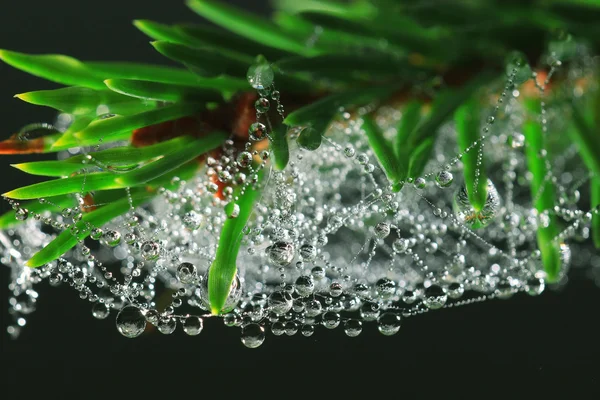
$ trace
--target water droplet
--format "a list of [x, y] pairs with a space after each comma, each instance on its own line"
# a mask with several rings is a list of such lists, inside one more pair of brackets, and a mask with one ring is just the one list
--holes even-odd
[[393, 242], [392, 247], [395, 253], [403, 253], [407, 250], [409, 245], [409, 241], [407, 239], [403, 238], [398, 238]]
[[379, 317], [380, 313], [380, 304], [370, 301], [365, 301], [360, 309], [360, 315], [364, 321], [374, 321]]
[[231, 327], [240, 326], [242, 322], [242, 317], [241, 319], [240, 315], [235, 312], [230, 312], [224, 316], [224, 323], [227, 327]]
[[134, 338], [142, 334], [146, 325], [146, 320], [142, 312], [138, 307], [132, 306], [125, 306], [118, 314], [116, 320], [117, 329], [122, 335], [128, 338]]
[[133, 233], [130, 232], [125, 235], [125, 242], [130, 245], [134, 244], [137, 240], [137, 235], [136, 235]]
[[453, 181], [453, 175], [449, 171], [443, 170], [436, 175], [436, 183], [439, 187], [443, 188], [447, 187], [451, 185]]
[[155, 309], [150, 309], [146, 311], [145, 317], [148, 322], [154, 325], [157, 325], [160, 318], [160, 316], [157, 310]]
[[347, 158], [351, 158], [355, 156], [356, 152], [356, 150], [351, 145], [347, 145], [344, 149], [344, 154]]
[[241, 168], [245, 168], [251, 165], [253, 158], [251, 153], [249, 152], [245, 151], [240, 153], [239, 154], [237, 158], [237, 163]]
[[23, 208], [18, 208], [15, 213], [15, 218], [20, 221], [24, 221], [28, 218], [29, 214], [28, 210], [27, 210]]
[[362, 331], [362, 322], [358, 320], [350, 319], [351, 320], [347, 320], [344, 324], [344, 331], [347, 336], [352, 337], [357, 337]]
[[461, 297], [464, 293], [465, 290], [463, 285], [462, 284], [457, 282], [452, 282], [448, 287], [448, 296], [453, 299], [457, 299]]
[[190, 284], [194, 282], [197, 277], [197, 273], [195, 265], [191, 263], [187, 262], [182, 262], [184, 263], [179, 264], [178, 269], [177, 267], [176, 275], [180, 282], [184, 284]]
[[110, 312], [109, 307], [104, 303], [103, 303], [98, 302], [93, 305], [92, 309], [92, 313], [93, 317], [94, 317], [101, 320], [107, 318]]
[[430, 309], [435, 310], [441, 308], [446, 304], [447, 300], [447, 295], [444, 289], [440, 286], [436, 284], [433, 284], [425, 289], [423, 301], [426, 306]]
[[314, 279], [310, 276], [303, 275], [297, 278], [295, 284], [296, 290], [301, 297], [306, 297], [312, 294], [315, 288]]
[[526, 292], [531, 296], [535, 296], [539, 295], [544, 291], [545, 287], [545, 281], [541, 278], [532, 278], [528, 280], [527, 281], [525, 287]]
[[369, 161], [369, 157], [364, 153], [359, 153], [357, 157], [357, 162], [361, 165], [366, 165]]
[[199, 214], [194, 211], [188, 211], [184, 216], [182, 220], [182, 221], [186, 228], [187, 228], [191, 230], [195, 230], [199, 228], [202, 222], [203, 217]]
[[512, 297], [515, 292], [515, 289], [513, 285], [511, 280], [507, 279], [501, 279], [496, 285], [495, 292], [496, 296], [501, 299], [507, 299], [511, 297]]
[[275, 322], [271, 325], [271, 329], [272, 333], [276, 336], [280, 336], [284, 334], [285, 332], [285, 327], [283, 323], [278, 321], [276, 322]]
[[315, 317], [321, 314], [322, 310], [322, 306], [320, 302], [315, 299], [313, 299], [308, 301], [305, 305], [306, 315], [309, 317]]
[[268, 63], [263, 62], [250, 66], [247, 72], [247, 79], [251, 86], [255, 89], [261, 90], [265, 89], [269, 87], [273, 84], [274, 77], [274, 73], [272, 69]]
[[[242, 296], [242, 287], [239, 275], [237, 272], [234, 278], [227, 298], [223, 307], [220, 311], [221, 314], [227, 313], [235, 308], [239, 302]], [[198, 290], [198, 294], [205, 308], [209, 310], [211, 309], [210, 304], [208, 290], [209, 274], [212, 268], [209, 268], [204, 275], [201, 281], [200, 286]]]
[[108, 246], [113, 247], [117, 246], [120, 243], [121, 239], [121, 234], [117, 231], [113, 230], [109, 230], [104, 233], [104, 240]]
[[160, 254], [160, 247], [158, 243], [153, 241], [144, 241], [141, 247], [141, 251], [142, 257], [146, 260], [150, 261], [158, 259]]
[[229, 219], [237, 218], [239, 216], [240, 212], [240, 205], [234, 202], [229, 202], [225, 207], [225, 212]]
[[311, 269], [311, 274], [315, 279], [319, 280], [325, 277], [326, 273], [324, 268], [320, 266], [316, 266]]
[[259, 141], [265, 139], [267, 136], [267, 130], [265, 125], [259, 122], [254, 122], [256, 123], [251, 124], [248, 131], [250, 140], [253, 141]]
[[389, 235], [391, 230], [390, 225], [389, 223], [384, 222], [380, 222], [375, 226], [374, 231], [376, 237], [380, 239], [384, 239], [385, 238]]
[[515, 84], [520, 84], [530, 79], [532, 75], [532, 71], [530, 66], [525, 55], [516, 51], [509, 54], [506, 60], [506, 72], [507, 76], [511, 77]]
[[422, 177], [417, 177], [414, 182], [414, 186], [418, 189], [422, 189], [425, 188], [426, 184], [426, 180]]
[[260, 113], [265, 113], [269, 110], [270, 106], [270, 103], [268, 99], [264, 97], [260, 97], [255, 103], [255, 109]]
[[293, 304], [293, 300], [291, 295], [287, 292], [283, 291], [275, 291], [269, 295], [268, 304], [272, 311], [278, 315], [282, 315], [286, 313], [291, 310]]
[[389, 299], [395, 294], [396, 288], [396, 284], [393, 280], [386, 278], [381, 278], [376, 283], [376, 289], [379, 296], [385, 299]]
[[286, 335], [291, 336], [295, 335], [297, 333], [298, 329], [298, 324], [292, 321], [288, 321], [290, 322], [285, 323], [285, 331]]
[[454, 211], [459, 222], [473, 229], [476, 229], [487, 226], [490, 222], [494, 220], [500, 207], [500, 197], [494, 184], [488, 178], [487, 185], [487, 191], [486, 200], [482, 208], [478, 210], [472, 206], [469, 200], [466, 184], [464, 185], [456, 192], [454, 199]]
[[337, 327], [339, 325], [340, 321], [340, 316], [338, 313], [331, 311], [327, 311], [322, 317], [322, 322], [324, 326], [328, 329], [333, 329]]
[[73, 282], [77, 285], [83, 285], [87, 280], [87, 278], [84, 272], [80, 270], [78, 270], [74, 272], [73, 277]]
[[329, 289], [329, 292], [332, 297], [339, 297], [343, 292], [343, 288], [341, 283], [337, 282], [332, 282]]
[[189, 316], [184, 319], [183, 325], [183, 329], [185, 333], [191, 336], [195, 336], [201, 333], [203, 326], [203, 321], [200, 317], [196, 316]]
[[269, 252], [269, 257], [270, 261], [279, 266], [284, 266], [290, 264], [294, 257], [295, 253], [295, 248], [293, 244], [294, 243], [281, 241], [275, 243], [270, 247]]
[[244, 345], [249, 348], [256, 348], [260, 346], [264, 342], [265, 338], [264, 328], [256, 323], [250, 323], [242, 328], [241, 336], [241, 340]]
[[95, 240], [99, 240], [103, 235], [103, 231], [99, 228], [93, 228], [90, 233], [90, 237]]
[[401, 321], [402, 319], [400, 315], [395, 313], [390, 312], [386, 312], [381, 314], [377, 320], [377, 325], [379, 332], [387, 336], [395, 335], [399, 330], [401, 326]]
[[177, 323], [176, 319], [171, 316], [165, 316], [160, 318], [157, 327], [159, 331], [163, 334], [171, 334], [175, 331], [177, 324]]
[[310, 244], [303, 244], [300, 248], [300, 254], [303, 260], [307, 262], [311, 262], [315, 259], [317, 254], [317, 250], [316, 247]]
[[306, 337], [309, 337], [313, 335], [315, 331], [315, 330], [314, 326], [306, 324], [302, 326], [301, 331], [302, 335]]
[[402, 295], [402, 301], [407, 304], [412, 304], [416, 301], [418, 297], [416, 292], [412, 290], [405, 290], [403, 294]]

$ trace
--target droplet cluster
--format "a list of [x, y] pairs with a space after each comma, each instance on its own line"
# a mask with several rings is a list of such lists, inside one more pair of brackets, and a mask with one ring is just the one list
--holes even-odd
[[[289, 131], [290, 161], [282, 171], [274, 170], [268, 146], [271, 136], [269, 109], [274, 108], [282, 119], [285, 111], [270, 66], [262, 62], [249, 69], [248, 80], [259, 95], [254, 104], [257, 118], [249, 127], [249, 140], [241, 149], [228, 140], [223, 146], [220, 158], [208, 157], [202, 170], [191, 180], [174, 179], [149, 205], [131, 208], [128, 213], [103, 226], [90, 226], [89, 236], [61, 258], [37, 269], [24, 268], [25, 261], [65, 230], [77, 236], [85, 207], [82, 201], [66, 207], [57, 204], [58, 213], [38, 213], [10, 199], [19, 226], [0, 232], [2, 263], [11, 268], [10, 304], [15, 323], [8, 330], [15, 338], [39, 299], [33, 286], [47, 279], [52, 286], [70, 285], [89, 306], [96, 319], [116, 321], [116, 329], [127, 338], [139, 337], [152, 325], [161, 334], [172, 334], [179, 329], [192, 336], [201, 334], [206, 318], [220, 318], [226, 327], [241, 328], [241, 342], [250, 349], [260, 346], [268, 335], [281, 336], [299, 334], [309, 337], [321, 329], [342, 329], [349, 338], [360, 335], [365, 324], [373, 323], [383, 335], [395, 335], [411, 317], [433, 310], [461, 306], [496, 298], [504, 300], [520, 292], [539, 296], [548, 285], [534, 233], [549, 217], [535, 212], [529, 192], [529, 174], [523, 153], [524, 139], [519, 129], [527, 115], [518, 88], [534, 74], [524, 60], [514, 55], [507, 65], [508, 83], [488, 105], [492, 113], [481, 116], [485, 135], [470, 147], [486, 157], [487, 199], [483, 210], [473, 211], [467, 196], [453, 123], [449, 122], [440, 128], [433, 157], [422, 176], [408, 177], [401, 192], [394, 192], [363, 135], [361, 114], [372, 109], [343, 110], [323, 135], [323, 144], [312, 152], [296, 143], [293, 130]], [[566, 284], [569, 265], [587, 266], [600, 283], [600, 256], [589, 247], [590, 220], [599, 209], [585, 210], [579, 191], [591, 176], [582, 168], [573, 168], [573, 149], [553, 151], [548, 178], [558, 185], [560, 202], [549, 212], [561, 219], [563, 229], [555, 240], [560, 249], [563, 276], [552, 288]], [[236, 273], [220, 316], [211, 314], [208, 292], [209, 277], [224, 221], [240, 216], [239, 195], [251, 186], [262, 193], [243, 232]], [[399, 111], [380, 108], [377, 120], [384, 132], [392, 131], [402, 117]], [[560, 129], [560, 109], [542, 103], [544, 130]], [[586, 67], [568, 73], [584, 78]], [[558, 67], [555, 62], [546, 82]], [[265, 179], [259, 180], [258, 171], [264, 172]], [[87, 161], [93, 162], [93, 151]]]

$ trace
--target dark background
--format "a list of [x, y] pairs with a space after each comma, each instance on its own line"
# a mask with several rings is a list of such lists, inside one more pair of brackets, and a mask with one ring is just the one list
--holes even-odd
[[[535, 299], [522, 294], [507, 301], [495, 301], [432, 313], [407, 320], [398, 335], [386, 337], [378, 333], [374, 324], [367, 324], [359, 338], [346, 338], [341, 328], [331, 331], [321, 328], [311, 337], [275, 337], [269, 334], [261, 349], [247, 350], [239, 341], [239, 330], [225, 328], [215, 321], [207, 322], [201, 336], [189, 338], [179, 328], [172, 336], [164, 336], [156, 333], [133, 340], [122, 337], [115, 328], [113, 313], [108, 320], [98, 321], [92, 317], [90, 304], [79, 299], [77, 293], [68, 287], [49, 288], [47, 282], [36, 289], [40, 292], [37, 311], [31, 315], [18, 340], [10, 340], [4, 330], [10, 321], [8, 313], [8, 269], [0, 266], [1, 349], [3, 364], [14, 366], [57, 368], [59, 360], [77, 368], [107, 365], [126, 356], [132, 368], [150, 357], [163, 368], [176, 370], [183, 365], [198, 368], [212, 366], [226, 367], [287, 368], [299, 364], [326, 369], [387, 367], [394, 371], [421, 370], [424, 377], [443, 375], [453, 372], [466, 375], [469, 369], [493, 375], [526, 369], [525, 377], [543, 375], [549, 371], [560, 370], [568, 377], [576, 377], [579, 383], [592, 383], [600, 367], [600, 331], [597, 322], [600, 317], [600, 290], [590, 281], [574, 275], [566, 289], [560, 293], [547, 292]], [[148, 43], [149, 39], [130, 24], [133, 18], [147, 18], [167, 23], [201, 21], [179, 0], [134, 1], [130, 0], [26, 2], [0, 1], [0, 48], [32, 53], [63, 53], [85, 60], [114, 60], [167, 63]], [[55, 84], [33, 77], [0, 63], [0, 137], [5, 138], [26, 124], [34, 122], [52, 122], [54, 111], [27, 104], [11, 97], [15, 94], [33, 90], [56, 88]], [[26, 158], [4, 156], [0, 169], [0, 192], [34, 182], [35, 178], [10, 168], [9, 164]], [[269, 9], [264, 1], [237, 1], [244, 7], [265, 12]], [[6, 203], [2, 202], [2, 211], [6, 211]], [[161, 365], [159, 359], [169, 360]]]

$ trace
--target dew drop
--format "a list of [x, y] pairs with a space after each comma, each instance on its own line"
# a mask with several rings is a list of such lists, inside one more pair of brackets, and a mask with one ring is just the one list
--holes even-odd
[[249, 348], [256, 348], [263, 344], [265, 337], [265, 333], [263, 327], [256, 323], [250, 323], [242, 328], [241, 336], [241, 340], [244, 345]]
[[423, 301], [426, 306], [430, 309], [435, 310], [443, 307], [446, 303], [448, 297], [444, 289], [440, 286], [436, 284], [433, 284], [425, 289]]
[[329, 311], [322, 315], [322, 324], [328, 329], [334, 329], [339, 325], [340, 321], [340, 316], [337, 312]]
[[117, 329], [122, 335], [128, 338], [134, 338], [142, 334], [146, 325], [146, 320], [142, 312], [138, 307], [132, 306], [125, 306], [118, 314], [116, 320]]
[[269, 110], [270, 106], [270, 103], [268, 99], [264, 97], [260, 97], [255, 103], [255, 109], [260, 113], [265, 113]]
[[283, 291], [275, 291], [269, 295], [268, 304], [272, 311], [278, 315], [282, 315], [286, 313], [291, 310], [293, 304], [293, 300], [291, 295], [287, 292]]
[[178, 269], [177, 267], [176, 275], [180, 282], [184, 284], [190, 284], [195, 281], [197, 277], [197, 273], [195, 265], [191, 263], [187, 262], [182, 262], [184, 263], [179, 264]]
[[104, 303], [96, 302], [92, 308], [92, 314], [94, 318], [102, 320], [108, 317], [110, 311], [108, 306]]
[[183, 325], [183, 329], [186, 334], [191, 336], [195, 336], [201, 333], [203, 326], [203, 322], [201, 318], [197, 316], [189, 316], [184, 319]]
[[267, 136], [267, 130], [265, 125], [259, 122], [254, 122], [256, 123], [251, 124], [248, 131], [250, 140], [253, 141], [259, 141], [265, 139]]
[[453, 174], [448, 171], [445, 170], [440, 172], [436, 175], [436, 183], [439, 187], [443, 188], [447, 187], [451, 185], [453, 181]]
[[20, 221], [24, 221], [28, 218], [29, 214], [28, 210], [27, 210], [23, 208], [18, 208], [15, 213], [15, 218]]
[[274, 73], [272, 69], [268, 63], [263, 62], [250, 66], [247, 72], [247, 77], [248, 81], [253, 88], [259, 90], [263, 90], [269, 87], [273, 84], [274, 77]]
[[104, 233], [104, 239], [107, 245], [111, 247], [114, 247], [118, 245], [121, 241], [121, 234], [117, 231], [113, 230], [109, 230]]
[[171, 334], [175, 331], [177, 324], [177, 323], [176, 319], [171, 316], [164, 316], [159, 319], [157, 327], [158, 329], [162, 334], [167, 334], [165, 335]]
[[380, 333], [384, 335], [389, 336], [396, 334], [400, 330], [401, 324], [401, 316], [398, 314], [390, 312], [385, 312], [378, 317], [377, 322], [377, 327]]
[[[234, 278], [227, 298], [223, 307], [220, 311], [221, 314], [227, 313], [234, 309], [240, 301], [242, 294], [242, 287], [239, 275], [237, 272]], [[204, 275], [201, 281], [200, 286], [198, 290], [198, 294], [204, 307], [209, 310], [211, 309], [210, 305], [208, 289], [209, 275], [212, 268], [209, 268]]]
[[279, 266], [284, 266], [290, 264], [294, 257], [295, 253], [295, 248], [292, 242], [288, 242], [280, 241], [275, 243], [270, 247], [269, 252], [269, 257], [270, 261]]
[[150, 261], [158, 259], [160, 254], [160, 247], [158, 243], [153, 241], [146, 241], [142, 244], [141, 249], [141, 251], [142, 257], [146, 260]]

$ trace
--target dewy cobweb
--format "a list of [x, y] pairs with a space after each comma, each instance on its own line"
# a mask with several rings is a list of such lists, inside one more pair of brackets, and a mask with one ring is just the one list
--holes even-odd
[[[31, 211], [10, 200], [22, 225], [0, 232], [2, 262], [12, 270], [10, 307], [15, 322], [7, 330], [15, 338], [38, 302], [35, 286], [43, 281], [72, 287], [97, 319], [116, 321], [116, 329], [127, 338], [138, 337], [152, 324], [164, 335], [181, 328], [188, 335], [200, 335], [206, 318], [220, 318], [226, 326], [241, 328], [241, 343], [250, 348], [261, 346], [267, 334], [312, 336], [319, 329], [342, 329], [350, 338], [360, 334], [364, 324], [373, 323], [383, 335], [395, 335], [407, 319], [429, 311], [495, 299], [506, 299], [521, 292], [534, 296], [542, 293], [547, 285], [535, 233], [549, 216], [538, 214], [532, 206], [521, 128], [525, 115], [518, 90], [512, 81], [521, 70], [513, 67], [501, 92], [487, 94], [488, 103], [481, 116], [484, 137], [469, 148], [484, 153], [487, 166], [487, 198], [483, 210], [476, 215], [467, 198], [454, 124], [449, 122], [442, 126], [434, 150], [435, 156], [422, 176], [409, 178], [399, 193], [393, 192], [362, 131], [362, 115], [372, 109], [368, 106], [352, 111], [342, 110], [323, 136], [323, 145], [311, 152], [295, 144], [301, 129], [290, 129], [290, 161], [283, 171], [274, 170], [268, 148], [255, 145], [271, 139], [266, 113], [273, 103], [282, 118], [285, 113], [269, 67], [261, 64], [250, 69], [248, 79], [260, 95], [255, 104], [258, 121], [250, 127], [249, 142], [242, 151], [226, 141], [221, 159], [208, 159], [200, 174], [187, 181], [177, 179], [146, 207], [132, 207], [128, 214], [92, 231], [90, 237], [59, 259], [35, 270], [24, 266], [25, 261], [62, 231], [72, 229], [82, 217], [77, 203], [52, 216]], [[578, 189], [591, 178], [583, 169], [569, 168], [576, 152], [568, 147], [555, 156], [547, 179], [557, 184], [559, 200], [551, 214], [561, 219], [564, 228], [554, 240], [560, 248], [562, 273], [554, 288], [566, 284], [568, 268], [587, 267], [599, 282], [600, 258], [585, 245], [593, 212], [583, 208]], [[211, 315], [207, 286], [209, 267], [214, 259], [223, 222], [240, 214], [232, 188], [253, 186], [262, 192], [246, 225], [235, 276], [222, 315]], [[386, 135], [392, 136], [403, 112], [388, 104], [377, 109], [376, 122]], [[544, 108], [543, 129], [561, 130], [558, 110]], [[226, 184], [224, 201], [215, 197], [215, 178]], [[586, 67], [568, 72], [573, 80], [586, 76]], [[534, 80], [541, 94], [552, 73], [554, 64], [546, 82]], [[232, 202], [230, 216], [224, 215], [223, 204]], [[89, 151], [88, 163], [93, 163], [93, 151]], [[259, 170], [265, 178], [258, 180]]]

